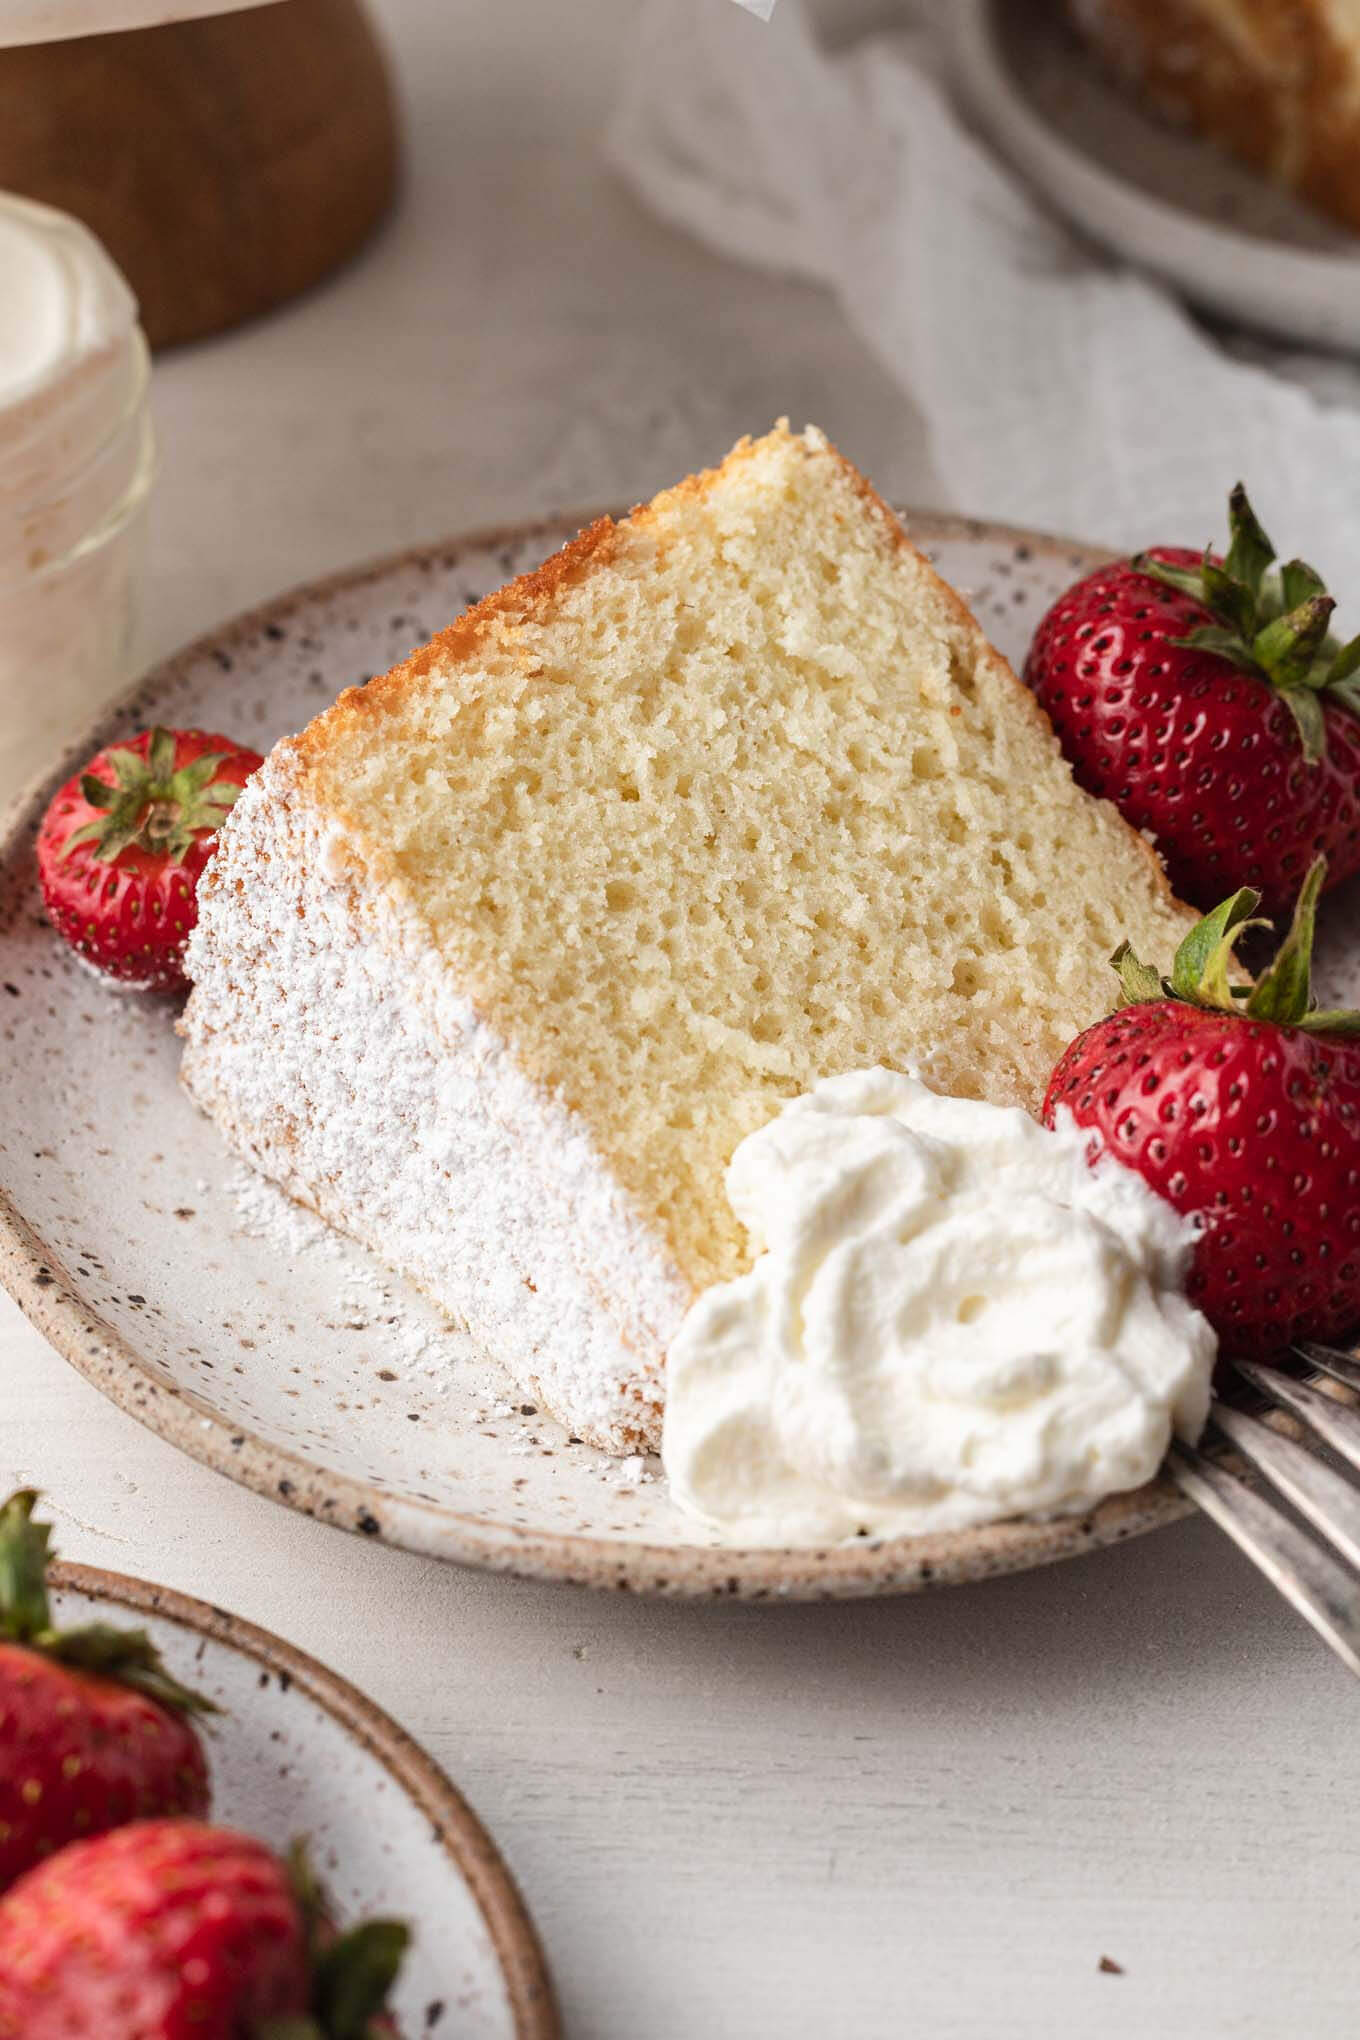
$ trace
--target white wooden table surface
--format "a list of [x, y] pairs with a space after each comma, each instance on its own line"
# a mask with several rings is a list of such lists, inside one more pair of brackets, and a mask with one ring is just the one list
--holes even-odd
[[[1360, 1693], [1242, 1562], [1199, 1522], [1044, 1573], [913, 1601], [822, 1609], [653, 1606], [448, 1571], [312, 1525], [198, 1468], [104, 1403], [0, 1297], [0, 1479], [47, 1489], [67, 1555], [156, 1578], [234, 1608], [318, 1653], [392, 1709], [461, 1782], [502, 1843], [539, 1919], [577, 2040], [868, 2040], [908, 2033], [938, 2040], [1354, 2035], [1360, 2016], [1356, 1827]], [[150, 651], [156, 653], [288, 582], [428, 535], [647, 493], [783, 410], [821, 422], [899, 498], [937, 495], [917, 429], [883, 376], [816, 294], [720, 264], [651, 222], [603, 174], [593, 154], [628, 0], [383, 0], [410, 115], [410, 180], [401, 212], [378, 244], [338, 282], [271, 321], [159, 363], [156, 397], [165, 461], [154, 514]]]

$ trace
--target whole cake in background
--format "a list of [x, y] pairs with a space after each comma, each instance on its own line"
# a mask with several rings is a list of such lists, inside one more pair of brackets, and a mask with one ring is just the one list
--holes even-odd
[[1182, 119], [1352, 227], [1360, 229], [1360, 0], [1067, 0], [1074, 19], [1118, 70], [1136, 81], [1162, 109]]
[[302, 1202], [403, 1270], [479, 1337], [578, 1437], [615, 1452], [658, 1443], [667, 1349], [695, 1295], [748, 1267], [751, 1251], [722, 1187], [736, 1145], [822, 1078], [858, 1068], [922, 1066], [941, 1090], [1038, 1110], [1053, 1063], [1074, 1034], [1109, 1010], [1108, 953], [1125, 933], [1149, 954], [1170, 954], [1190, 924], [1146, 843], [1108, 806], [1077, 788], [1042, 711], [865, 481], [819, 434], [779, 428], [617, 524], [604, 518], [542, 568], [487, 599], [387, 676], [346, 694], [299, 736], [278, 745], [222, 827], [190, 944], [184, 1082], [231, 1143]]

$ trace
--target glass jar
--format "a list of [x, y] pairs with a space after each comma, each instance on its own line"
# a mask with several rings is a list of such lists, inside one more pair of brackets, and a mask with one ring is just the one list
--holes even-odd
[[82, 226], [53, 210], [0, 194], [0, 291], [15, 314], [0, 338], [0, 802], [9, 799], [132, 675], [135, 668], [146, 505], [156, 466], [148, 404], [151, 359], [130, 292], [102, 247]]

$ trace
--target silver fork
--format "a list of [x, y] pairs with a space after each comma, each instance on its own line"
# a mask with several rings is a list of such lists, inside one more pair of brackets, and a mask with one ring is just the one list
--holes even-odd
[[1303, 1341], [1293, 1350], [1319, 1373], [1310, 1380], [1296, 1379], [1271, 1366], [1235, 1361], [1236, 1372], [1266, 1400], [1298, 1421], [1312, 1438], [1305, 1444], [1272, 1428], [1262, 1419], [1214, 1399], [1209, 1422], [1342, 1557], [1336, 1558], [1278, 1505], [1217, 1459], [1176, 1442], [1166, 1469], [1185, 1494], [1220, 1526], [1310, 1623], [1355, 1675], [1360, 1671], [1360, 1492], [1316, 1451], [1322, 1445], [1360, 1474], [1360, 1409], [1334, 1398], [1317, 1385], [1319, 1375], [1360, 1394], [1360, 1359], [1321, 1344]]

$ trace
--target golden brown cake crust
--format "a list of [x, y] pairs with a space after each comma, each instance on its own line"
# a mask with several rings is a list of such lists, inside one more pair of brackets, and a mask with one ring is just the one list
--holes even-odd
[[1360, 229], [1360, 50], [1341, 41], [1320, 0], [1235, 0], [1240, 34], [1231, 33], [1200, 0], [1068, 0], [1072, 13], [1119, 69], [1135, 78], [1156, 103], [1352, 227]]
[[[412, 655], [366, 685], [348, 688], [289, 745], [296, 763], [304, 771], [347, 733], [381, 712], [395, 693], [434, 671], [471, 660], [489, 637], [499, 634], [511, 639], [515, 627], [549, 613], [560, 591], [581, 581], [615, 554], [622, 526], [603, 515], [539, 566], [483, 598]], [[910, 553], [931, 576], [941, 597], [964, 630], [982, 630], [960, 594], [939, 576], [911, 540], [899, 517], [859, 469], [829, 441], [826, 448], [893, 547]], [[744, 435], [720, 465], [688, 476], [651, 503], [634, 506], [627, 521], [633, 531], [644, 531], [657, 522], [667, 506], [688, 497], [699, 498], [752, 455], [756, 443]], [[1031, 692], [1000, 653], [989, 647], [992, 662], [1014, 696], [1018, 711], [1048, 730], [1048, 719]], [[1172, 909], [1179, 908], [1159, 857], [1143, 835], [1129, 829], [1163, 899]]]
[[364, 685], [344, 689], [331, 708], [317, 717], [291, 743], [292, 754], [303, 771], [351, 727], [359, 727], [382, 711], [393, 693], [437, 668], [466, 662], [489, 637], [548, 610], [560, 590], [581, 580], [593, 566], [603, 564], [613, 552], [618, 528], [613, 519], [604, 515], [539, 566], [483, 598], [405, 660]]

